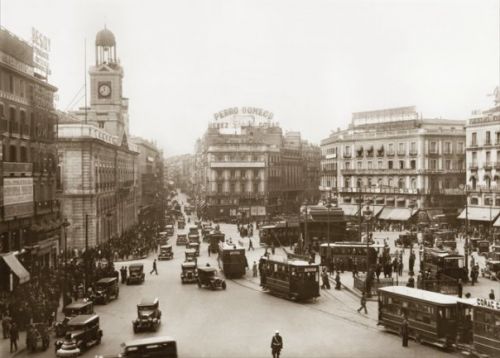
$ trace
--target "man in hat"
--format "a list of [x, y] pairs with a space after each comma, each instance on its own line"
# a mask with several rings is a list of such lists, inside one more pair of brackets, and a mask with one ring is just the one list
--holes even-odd
[[271, 346], [273, 358], [279, 358], [281, 349], [283, 348], [283, 340], [281, 336], [280, 335], [278, 330], [276, 330], [275, 333], [276, 334], [272, 337]]

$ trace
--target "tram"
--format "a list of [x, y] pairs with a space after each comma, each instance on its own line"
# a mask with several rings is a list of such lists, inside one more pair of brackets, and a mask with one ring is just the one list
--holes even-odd
[[320, 296], [319, 279], [319, 265], [315, 264], [310, 264], [306, 261], [294, 258], [288, 258], [275, 255], [261, 257], [259, 264], [260, 270], [260, 281], [263, 288], [278, 296], [298, 301], [302, 301], [312, 299]]
[[457, 297], [424, 290], [400, 286], [378, 288], [378, 324], [388, 330], [399, 334], [402, 321], [405, 316], [408, 320], [409, 332], [410, 337], [420, 343], [427, 343], [445, 349], [457, 348], [462, 351], [468, 351], [472, 356], [495, 357], [500, 357], [500, 301], [477, 298], [463, 299]]
[[259, 233], [260, 242], [268, 246], [274, 245], [275, 247], [284, 246], [288, 246], [298, 242], [300, 235], [300, 227], [298, 223], [277, 222], [279, 223], [265, 225], [260, 228]]
[[463, 255], [449, 253], [448, 251], [443, 250], [426, 248], [424, 249], [423, 266], [423, 271], [426, 272], [430, 271], [432, 278], [439, 279], [444, 275], [445, 276], [456, 280], [461, 279], [465, 283], [467, 280], [467, 272], [465, 268], [465, 259]]
[[219, 244], [224, 242], [225, 240], [225, 234], [218, 231], [212, 231], [212, 232], [206, 235], [207, 241], [208, 241], [209, 249], [211, 253], [217, 253], [219, 248]]
[[245, 249], [241, 247], [239, 248], [235, 245], [225, 243], [224, 241], [219, 244], [219, 256], [218, 260], [222, 261], [222, 269], [226, 278], [239, 278], [245, 275], [248, 264], [247, 259], [245, 255]]
[[383, 254], [384, 245], [372, 243], [367, 249], [366, 243], [358, 242], [336, 242], [321, 244], [320, 247], [319, 254], [321, 258], [321, 265], [328, 266], [333, 264], [336, 268], [351, 271], [355, 263], [358, 271], [366, 271], [367, 267], [367, 256], [369, 261], [369, 267], [377, 263], [377, 257]]

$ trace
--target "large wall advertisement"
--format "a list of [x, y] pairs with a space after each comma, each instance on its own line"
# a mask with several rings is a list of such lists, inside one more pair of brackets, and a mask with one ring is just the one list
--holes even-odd
[[4, 216], [5, 220], [16, 218], [29, 217], [34, 215], [34, 207], [33, 202], [34, 198], [33, 191], [33, 178], [4, 178], [3, 185], [3, 194]]

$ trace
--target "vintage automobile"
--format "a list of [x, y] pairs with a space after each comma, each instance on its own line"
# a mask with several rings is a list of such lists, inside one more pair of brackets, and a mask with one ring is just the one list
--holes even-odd
[[170, 260], [174, 257], [172, 249], [172, 245], [168, 244], [169, 245], [162, 245], [160, 248], [160, 252], [158, 256], [158, 260]]
[[194, 249], [186, 249], [185, 252], [185, 261], [188, 262], [196, 262], [197, 260], [196, 250]]
[[188, 232], [188, 234], [194, 234], [199, 235], [198, 227], [196, 226], [190, 226]]
[[159, 244], [162, 245], [166, 245], [168, 242], [168, 236], [166, 231], [164, 231], [159, 233]]
[[[103, 333], [99, 326], [99, 316], [95, 314], [91, 315], [80, 315], [73, 318], [68, 322], [68, 331], [65, 340], [57, 340], [55, 343], [56, 357], [72, 357], [76, 350], [81, 353], [91, 346], [96, 345], [101, 343]], [[74, 341], [74, 346], [70, 344], [64, 344], [65, 342], [69, 342]]]
[[151, 358], [178, 358], [176, 342], [173, 338], [165, 336], [161, 336], [159, 337], [150, 337], [126, 342], [122, 344], [123, 349], [123, 353], [119, 355], [119, 357], [128, 358], [142, 358], [146, 357]]
[[184, 218], [180, 218], [177, 223], [178, 230], [179, 229], [184, 229], [186, 224], [185, 220]]
[[49, 346], [50, 342], [49, 329], [47, 323], [34, 323], [27, 329], [26, 336], [26, 345], [28, 352], [35, 352], [39, 350], [45, 351]]
[[187, 249], [191, 249], [195, 250], [195, 254], [197, 258], [199, 255], [199, 250], [200, 244], [196, 242], [189, 242], [186, 246]]
[[174, 226], [171, 224], [169, 224], [165, 226], [165, 230], [168, 236], [173, 236], [174, 234]]
[[216, 268], [208, 266], [203, 267], [198, 267], [198, 288], [204, 287], [208, 287], [214, 290], [218, 288], [226, 289], [226, 284], [225, 280], [218, 277]]
[[142, 330], [150, 330], [157, 331], [161, 323], [161, 311], [159, 308], [159, 298], [154, 298], [153, 300], [147, 299], [143, 299], [137, 306], [137, 318], [132, 322], [133, 326], [134, 334]]
[[63, 337], [66, 333], [67, 329], [67, 325], [70, 319], [76, 316], [81, 315], [88, 315], [94, 313], [93, 305], [93, 301], [78, 301], [71, 303], [64, 307], [63, 312], [65, 317], [62, 321], [55, 323], [55, 329], [56, 337]]
[[178, 246], [182, 245], [186, 245], [188, 241], [187, 235], [185, 234], [178, 234], [177, 236], [176, 245]]
[[197, 234], [189, 233], [188, 236], [188, 242], [191, 243], [200, 243], [200, 239], [199, 234]]
[[395, 243], [397, 246], [401, 246], [405, 248], [413, 247], [414, 244], [417, 243], [417, 233], [415, 232], [405, 232], [401, 234], [400, 234], [398, 240], [397, 238]]
[[496, 260], [488, 260], [487, 259], [485, 268], [482, 271], [482, 276], [488, 278], [492, 280], [496, 280], [500, 281], [500, 261]]
[[95, 285], [95, 303], [101, 303], [106, 304], [112, 299], [118, 299], [119, 293], [118, 278], [114, 277], [106, 277], [108, 278], [103, 278], [97, 281]]
[[181, 274], [181, 280], [183, 284], [186, 283], [193, 283], [198, 281], [197, 265], [196, 262], [185, 262], [181, 264], [182, 271]]
[[145, 277], [145, 275], [143, 271], [144, 268], [142, 263], [135, 263], [129, 265], [129, 274], [127, 278], [127, 285], [129, 285], [135, 283], [144, 283]]

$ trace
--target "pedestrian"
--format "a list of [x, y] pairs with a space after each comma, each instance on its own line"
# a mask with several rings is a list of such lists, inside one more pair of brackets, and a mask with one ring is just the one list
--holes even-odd
[[358, 277], [358, 274], [357, 263], [354, 261], [352, 265], [352, 272], [353, 278], [356, 277]]
[[247, 250], [251, 251], [255, 251], [254, 250], [252, 239], [249, 239], [249, 249]]
[[252, 272], [253, 270], [253, 277], [257, 277], [258, 275], [258, 268], [255, 260], [253, 263]]
[[457, 288], [458, 297], [461, 298], [462, 298], [463, 292], [463, 284], [461, 279], [458, 279]]
[[489, 299], [491, 300], [495, 300], [495, 296], [494, 291], [492, 288], [489, 294]]
[[322, 275], [321, 274], [322, 280], [322, 284], [321, 288], [324, 289], [330, 289], [330, 285], [328, 275], [326, 268], [323, 268]]
[[283, 340], [281, 336], [280, 335], [278, 329], [277, 331], [276, 329], [275, 334], [272, 338], [271, 344], [272, 354], [273, 358], [279, 358], [281, 350], [282, 350], [283, 346]]
[[151, 271], [150, 272], [151, 275], [154, 271], [156, 274], [157, 275], [158, 275], [157, 266], [156, 259], [154, 259], [153, 263], [153, 267]]
[[17, 351], [18, 349], [17, 340], [18, 342], [19, 337], [19, 333], [18, 328], [16, 322], [12, 322], [10, 329], [9, 336], [10, 334], [10, 351], [11, 353]]
[[401, 276], [402, 276], [403, 272], [403, 262], [401, 258], [399, 261], [398, 259], [398, 275]]
[[415, 255], [412, 249], [411, 249], [410, 253], [409, 262], [409, 272], [412, 273], [414, 268], [415, 259]]
[[362, 292], [361, 301], [361, 305], [359, 309], [357, 310], [358, 314], [363, 308], [365, 312], [365, 314], [369, 314], [368, 313], [366, 305], [366, 297], [365, 292]]
[[407, 283], [407, 287], [414, 288], [415, 288], [415, 280], [412, 273], [411, 275], [410, 273], [410, 276]]
[[382, 265], [379, 263], [377, 263], [376, 266], [376, 270], [375, 270], [377, 281], [378, 282], [380, 282], [380, 279], [379, 279], [382, 269]]
[[4, 339], [9, 338], [10, 322], [10, 318], [7, 312], [6, 312], [3, 317], [2, 320], [2, 327], [3, 337]]
[[408, 322], [406, 315], [403, 319], [400, 330], [400, 333], [402, 337], [402, 346], [404, 347], [408, 347], [408, 335], [409, 337]]
[[271, 246], [271, 252], [273, 256], [275, 253], [275, 248], [274, 241]]
[[208, 246], [208, 256], [210, 257], [211, 252], [209, 251], [211, 251], [210, 248], [210, 243]]
[[341, 290], [341, 284], [340, 273], [338, 270], [335, 278], [336, 284], [335, 289], [337, 290]]

